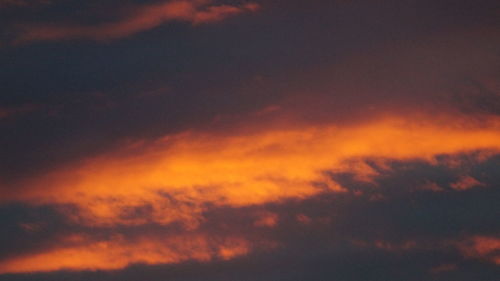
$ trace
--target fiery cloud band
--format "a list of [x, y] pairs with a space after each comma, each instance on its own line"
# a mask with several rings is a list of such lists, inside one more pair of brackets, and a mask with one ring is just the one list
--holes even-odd
[[[159, 241], [149, 238], [145, 243], [124, 244], [118, 240], [72, 246], [4, 262], [2, 272], [17, 272], [62, 269], [111, 269], [122, 268], [132, 263], [143, 262], [150, 264], [177, 262], [190, 259], [209, 260], [215, 255], [206, 249], [216, 247], [215, 256], [227, 258], [250, 251], [248, 242], [244, 239], [232, 248], [220, 242], [208, 247], [208, 238], [196, 231], [208, 206], [223, 206], [239, 207], [264, 204], [292, 199], [305, 199], [322, 192], [347, 192], [343, 186], [327, 176], [327, 171], [355, 173], [358, 178], [366, 180], [377, 176], [377, 172], [367, 166], [349, 164], [351, 160], [362, 159], [420, 160], [432, 163], [435, 156], [442, 154], [456, 154], [480, 150], [494, 152], [500, 149], [500, 120], [490, 119], [487, 126], [477, 127], [462, 121], [422, 119], [416, 122], [409, 119], [386, 117], [349, 126], [327, 125], [288, 129], [267, 129], [244, 135], [213, 135], [191, 132], [163, 138], [150, 145], [122, 149], [38, 178], [24, 181], [16, 193], [7, 193], [13, 188], [3, 187], [2, 200], [24, 202], [36, 205], [52, 204], [77, 206], [76, 211], [63, 212], [67, 218], [79, 224], [102, 227], [125, 225], [133, 226], [149, 224], [169, 225], [176, 222], [195, 233], [198, 238], [175, 242]], [[177, 244], [176, 248], [187, 243], [187, 248], [172, 252], [171, 243]], [[161, 249], [146, 257], [141, 254], [151, 252], [153, 248]], [[80, 258], [67, 260], [66, 256]], [[200, 241], [196, 245], [187, 241]], [[271, 228], [276, 222], [267, 223]]]

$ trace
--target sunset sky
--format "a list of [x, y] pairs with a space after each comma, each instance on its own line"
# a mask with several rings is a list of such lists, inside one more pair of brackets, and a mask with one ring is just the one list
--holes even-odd
[[0, 281], [279, 281], [498, 281], [500, 274], [500, 3], [496, 0], [145, 0], [0, 0]]

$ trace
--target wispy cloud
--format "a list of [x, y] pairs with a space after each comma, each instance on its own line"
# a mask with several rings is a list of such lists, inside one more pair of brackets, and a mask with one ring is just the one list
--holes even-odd
[[490, 237], [486, 236], [476, 236], [474, 237], [470, 237], [458, 243], [460, 249], [465, 256], [468, 257], [484, 259], [494, 263], [500, 266], [500, 238], [497, 236]]
[[143, 31], [149, 30], [171, 21], [178, 21], [187, 22], [193, 24], [200, 24], [219, 21], [231, 16], [247, 12], [253, 12], [259, 9], [259, 5], [251, 2], [239, 5], [219, 5], [209, 0], [174, 0], [156, 4], [137, 6], [131, 14], [117, 21], [92, 25], [86, 25], [68, 24], [63, 22], [54, 24], [29, 24], [20, 26], [20, 31], [14, 42], [21, 43], [35, 41], [80, 39], [102, 41], [113, 40], [130, 36]]
[[483, 184], [476, 179], [470, 176], [463, 176], [456, 182], [451, 184], [451, 186], [453, 189], [460, 190], [466, 190], [474, 187], [483, 186]]
[[249, 245], [247, 241], [238, 237], [222, 237], [214, 238], [199, 234], [185, 234], [181, 235], [172, 235], [164, 237], [144, 236], [137, 238], [132, 241], [125, 239], [120, 235], [116, 235], [108, 239], [94, 240], [84, 235], [72, 235], [59, 239], [60, 244], [67, 244], [37, 254], [11, 259], [0, 264], [0, 273], [11, 272], [35, 272], [52, 271], [68, 269], [90, 270], [103, 269], [120, 269], [134, 263], [153, 264], [177, 263], [190, 260], [201, 261], [209, 261], [213, 259], [228, 259], [247, 254]]

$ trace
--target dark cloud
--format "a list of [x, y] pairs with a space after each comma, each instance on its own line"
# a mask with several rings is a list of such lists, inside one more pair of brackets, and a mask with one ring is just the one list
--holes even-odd
[[66, 217], [59, 212], [63, 209], [68, 210], [68, 206], [48, 206], [34, 207], [27, 205], [15, 204], [9, 205], [1, 205], [0, 212], [2, 233], [0, 235], [0, 260], [23, 254], [36, 252], [59, 246], [58, 239], [68, 234], [68, 222]]

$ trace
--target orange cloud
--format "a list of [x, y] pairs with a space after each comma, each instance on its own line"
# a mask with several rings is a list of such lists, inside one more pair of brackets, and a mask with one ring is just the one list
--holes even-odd
[[274, 227], [277, 223], [279, 219], [278, 215], [270, 212], [265, 212], [260, 214], [259, 215], [259, 216], [254, 223], [255, 226], [262, 227]]
[[442, 192], [446, 189], [444, 189], [436, 183], [432, 182], [428, 182], [426, 183], [419, 188], [422, 190], [426, 190], [436, 192]]
[[[454, 124], [446, 125], [439, 121], [432, 120], [415, 122], [396, 118], [383, 118], [373, 121], [345, 127], [329, 125], [284, 129], [271, 129], [245, 135], [226, 136], [192, 132], [166, 137], [136, 153], [122, 151], [90, 159], [84, 163], [16, 184], [22, 192], [8, 192], [8, 187], [3, 188], [2, 201], [15, 200], [28, 201], [36, 204], [49, 203], [71, 203], [82, 207], [81, 219], [93, 224], [141, 224], [152, 220], [157, 223], [166, 224], [180, 219], [189, 227], [196, 227], [197, 217], [204, 210], [203, 203], [209, 203], [222, 206], [244, 206], [278, 201], [290, 198], [306, 198], [324, 190], [343, 191], [342, 187], [325, 175], [324, 170], [353, 171], [349, 160], [360, 158], [419, 159], [431, 161], [436, 154], [450, 154], [483, 149], [500, 149], [500, 133], [498, 120], [486, 127], [465, 127]], [[152, 205], [152, 217], [123, 217], [124, 212], [145, 205]], [[364, 174], [359, 166], [354, 172]], [[364, 173], [374, 176], [371, 170]], [[320, 188], [315, 182], [323, 183]]]
[[478, 258], [487, 260], [496, 264], [500, 266], [500, 238], [496, 237], [482, 236], [474, 236], [459, 243], [459, 248], [464, 256], [471, 258]]
[[303, 224], [308, 224], [312, 222], [311, 218], [303, 214], [300, 214], [296, 216], [297, 221], [298, 221]]
[[475, 187], [482, 186], [483, 184], [474, 178], [470, 176], [463, 176], [456, 182], [451, 184], [451, 186], [453, 189], [462, 191], [465, 190]]
[[140, 7], [130, 16], [119, 21], [95, 25], [78, 25], [56, 24], [48, 24], [22, 27], [22, 31], [15, 42], [20, 43], [33, 41], [56, 40], [81, 39], [103, 41], [117, 39], [133, 35], [140, 32], [154, 28], [170, 21], [182, 21], [197, 24], [219, 21], [231, 16], [245, 12], [254, 12], [260, 7], [254, 3], [249, 3], [237, 6], [227, 5], [215, 5], [209, 0], [175, 0], [157, 4]]
[[0, 274], [5, 273], [38, 272], [64, 270], [101, 270], [120, 269], [132, 264], [158, 264], [177, 263], [189, 260], [204, 262], [219, 258], [224, 260], [247, 254], [250, 245], [246, 240], [236, 237], [210, 237], [198, 234], [187, 234], [180, 236], [158, 237], [142, 237], [133, 241], [128, 241], [119, 235], [115, 235], [111, 240], [91, 241], [86, 241], [86, 237], [82, 236], [67, 237], [78, 244], [72, 246], [60, 247], [40, 253], [17, 257], [4, 261], [0, 265]]
[[[325, 171], [355, 172], [368, 177], [378, 176], [373, 170], [364, 171], [362, 165], [353, 170], [353, 160], [366, 158], [375, 159], [420, 160], [433, 163], [437, 154], [454, 154], [480, 150], [500, 151], [500, 120], [492, 119], [480, 126], [456, 118], [413, 118], [381, 117], [373, 120], [347, 125], [294, 125], [278, 129], [270, 127], [249, 133], [217, 134], [190, 132], [165, 137], [147, 145], [123, 148], [41, 176], [14, 183], [15, 187], [0, 186], [0, 202], [22, 201], [26, 204], [71, 204], [78, 207], [78, 211], [65, 214], [76, 223], [95, 226], [136, 225], [151, 223], [164, 225], [180, 221], [188, 231], [195, 233], [208, 206], [224, 206], [239, 207], [269, 203], [292, 199], [304, 199], [322, 192], [344, 192], [343, 188], [328, 176]], [[132, 263], [170, 263], [189, 259], [202, 260], [215, 256], [202, 250], [192, 254], [171, 254], [172, 243], [162, 240], [151, 244], [140, 242], [128, 244], [118, 241], [101, 251], [98, 244], [86, 244], [82, 246], [56, 250], [7, 261], [0, 271], [7, 272], [69, 268], [120, 268]], [[238, 242], [227, 246], [223, 243], [215, 244], [220, 248], [217, 257], [227, 259], [252, 251], [252, 245]], [[279, 219], [273, 214], [263, 214], [254, 221], [254, 227], [273, 227]], [[158, 246], [162, 253], [146, 257], [142, 255]], [[72, 260], [72, 256], [86, 257], [87, 264]], [[146, 214], [137, 211], [145, 206], [149, 209]], [[208, 239], [199, 233], [197, 239]]]

